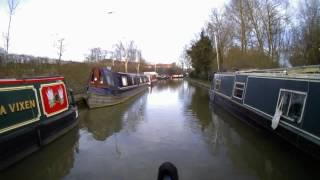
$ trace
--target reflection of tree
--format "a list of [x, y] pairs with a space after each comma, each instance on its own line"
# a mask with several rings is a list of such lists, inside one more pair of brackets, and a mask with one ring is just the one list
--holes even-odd
[[121, 120], [122, 114], [125, 110], [126, 110], [127, 106], [126, 104], [120, 104], [118, 105], [105, 108], [101, 108], [89, 110], [85, 110], [85, 112], [82, 112], [81, 120], [83, 125], [88, 131], [92, 133], [95, 139], [101, 141], [105, 140], [106, 138], [116, 132], [120, 131], [122, 124]]
[[3, 172], [0, 173], [0, 179], [60, 179], [69, 173], [69, 170], [73, 167], [74, 159], [74, 154], [78, 147], [78, 140], [79, 136], [78, 131], [79, 131], [78, 126], [66, 134], [58, 139], [19, 163]]
[[144, 115], [146, 106], [147, 96], [146, 94], [145, 94], [134, 102], [127, 110], [122, 118], [122, 121], [125, 126], [124, 125], [123, 129], [128, 130], [135, 131], [136, 129], [137, 124], [138, 124], [144, 120]]
[[211, 113], [209, 108], [208, 95], [208, 90], [202, 89], [204, 88], [195, 87], [195, 93], [192, 94], [191, 99], [191, 103], [188, 108], [189, 109], [191, 110], [193, 114], [197, 117], [201, 126], [202, 132], [211, 122]]
[[166, 89], [168, 89], [175, 90], [179, 88], [183, 82], [183, 80], [178, 80], [179, 79], [175, 80], [162, 80], [158, 81], [154, 87], [153, 86], [153, 91], [157, 92], [158, 91], [162, 91]]

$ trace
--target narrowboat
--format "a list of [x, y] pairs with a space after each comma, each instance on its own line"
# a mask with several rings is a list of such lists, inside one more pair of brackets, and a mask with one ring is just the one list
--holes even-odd
[[151, 86], [155, 85], [157, 83], [158, 79], [159, 76], [157, 72], [144, 72], [144, 75], [146, 75], [148, 79], [148, 85]]
[[172, 79], [184, 78], [184, 75], [182, 74], [175, 74], [171, 76], [171, 80]]
[[288, 69], [280, 69], [260, 70], [229, 72], [219, 72], [214, 74], [210, 90], [210, 100], [213, 104], [217, 104], [235, 115], [248, 122], [255, 124], [268, 130], [291, 143], [316, 158], [320, 158], [320, 98], [319, 94], [320, 90], [320, 66], [309, 66], [307, 67], [300, 67]]
[[1, 170], [11, 165], [37, 150], [57, 138], [71, 129], [77, 124], [77, 118], [78, 114], [77, 107], [74, 101], [73, 95], [71, 90], [67, 88], [63, 77], [42, 77], [38, 78], [18, 79], [0, 79], [0, 170]]
[[101, 68], [97, 67], [92, 69], [89, 80], [88, 84], [86, 101], [89, 108], [95, 108], [108, 106], [115, 105], [121, 103], [134, 96], [142, 92], [147, 89], [148, 85], [148, 80], [147, 76], [139, 74], [135, 74], [118, 72], [113, 72], [107, 68]]

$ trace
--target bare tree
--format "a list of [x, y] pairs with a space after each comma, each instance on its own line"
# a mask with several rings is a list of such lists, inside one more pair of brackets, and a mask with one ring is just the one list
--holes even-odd
[[59, 38], [61, 39], [58, 39], [56, 43], [57, 43], [56, 45], [58, 58], [58, 62], [57, 62], [60, 66], [61, 60], [61, 59], [65, 50], [64, 44], [64, 40], [66, 39], [63, 38]]
[[134, 61], [136, 60], [137, 50], [136, 46], [134, 42], [134, 41], [131, 40], [126, 46], [125, 49], [126, 54], [125, 63], [125, 72], [127, 72], [128, 66], [128, 62], [130, 61]]
[[320, 34], [320, 2], [317, 0], [301, 0], [299, 4], [299, 8], [297, 12], [297, 22], [296, 26], [292, 29], [291, 36], [292, 37], [291, 52], [290, 62], [294, 65], [299, 65], [320, 64], [320, 38], [319, 40]]
[[[125, 72], [128, 72], [128, 63], [129, 61], [133, 62], [137, 60], [138, 57], [141, 52], [138, 49], [133, 40], [132, 40], [127, 43], [124, 43], [120, 41], [116, 44], [114, 46], [113, 58], [116, 59], [123, 60], [124, 62], [125, 68]], [[139, 58], [141, 58], [140, 56]]]
[[137, 73], [141, 72], [140, 71], [140, 65], [142, 58], [142, 54], [141, 50], [137, 50], [136, 52], [136, 56], [137, 68]]
[[12, 18], [15, 12], [15, 11], [19, 4], [19, 1], [17, 0], [7, 0], [8, 7], [9, 11], [9, 19], [7, 33], [5, 35], [5, 47], [7, 55], [9, 53], [10, 37], [10, 33]]
[[103, 59], [103, 50], [100, 49], [102, 48], [97, 47], [96, 48], [92, 48], [91, 47], [90, 52], [86, 57], [87, 61], [90, 62], [98, 62]]
[[223, 12], [218, 10], [219, 9], [213, 9], [211, 13], [209, 21], [207, 25], [206, 26], [206, 31], [207, 33], [210, 38], [212, 45], [213, 45], [217, 44], [218, 48], [217, 47], [218, 51], [217, 54], [219, 54], [219, 64], [222, 65], [223, 63], [224, 55], [227, 48], [232, 45], [232, 40], [234, 35], [234, 29], [231, 22], [228, 20], [228, 16]]
[[239, 39], [241, 47], [242, 52], [246, 52], [247, 51], [248, 43], [248, 34], [250, 33], [250, 29], [248, 23], [247, 13], [247, 9], [244, 2], [248, 0], [231, 0], [228, 6], [226, 6], [226, 11], [227, 11], [230, 18], [233, 22], [236, 30], [236, 34]]
[[131, 40], [127, 45], [126, 48], [126, 52], [128, 61], [134, 61], [136, 60], [137, 50], [138, 52], [137, 47], [134, 42], [134, 41]]
[[125, 49], [123, 44], [120, 40], [118, 43], [114, 45], [114, 48], [112, 65], [114, 68], [114, 61], [117, 60], [121, 61], [124, 58], [125, 54]]
[[262, 53], [264, 52], [264, 32], [262, 18], [262, 9], [260, 0], [246, 0], [245, 3], [246, 3], [248, 19], [251, 26], [253, 30], [253, 34], [255, 35], [255, 40], [252, 40], [257, 42], [259, 51]]
[[288, 18], [285, 13], [286, 12], [287, 2], [284, 0], [264, 0], [262, 4], [262, 10], [263, 8], [262, 15], [263, 27], [264, 27], [267, 45], [268, 50], [268, 54], [272, 59], [277, 58], [275, 57], [279, 55], [279, 45], [281, 44], [282, 38], [282, 37]]
[[191, 69], [191, 65], [192, 65], [190, 56], [189, 56], [187, 52], [189, 48], [187, 47], [189, 46], [184, 46], [184, 48], [180, 56], [181, 59], [183, 59], [183, 63], [186, 68], [187, 71]]

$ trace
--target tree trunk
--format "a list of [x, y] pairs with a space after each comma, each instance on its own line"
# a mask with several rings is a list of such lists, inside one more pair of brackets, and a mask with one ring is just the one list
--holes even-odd
[[[262, 33], [259, 28], [257, 16], [256, 12], [255, 14], [254, 12], [255, 8], [257, 10], [259, 10], [259, 7], [254, 7], [254, 5], [250, 3], [252, 1], [247, 1], [247, 5], [249, 12], [249, 17], [254, 29], [256, 37], [258, 42], [258, 46], [259, 50], [261, 53], [264, 52], [263, 47], [263, 40]], [[260, 12], [261, 14], [261, 11]]]
[[241, 32], [241, 48], [242, 52], [246, 52], [247, 50], [247, 44], [246, 29], [245, 21], [244, 16], [244, 11], [243, 0], [241, 0], [239, 1], [240, 5], [239, 3], [240, 20], [241, 21], [240, 24], [241, 28], [240, 26]]
[[125, 73], [129, 72], [127, 70], [128, 63], [128, 60], [126, 60], [125, 63]]
[[139, 74], [140, 67], [140, 63], [138, 63], [137, 66], [137, 74]]

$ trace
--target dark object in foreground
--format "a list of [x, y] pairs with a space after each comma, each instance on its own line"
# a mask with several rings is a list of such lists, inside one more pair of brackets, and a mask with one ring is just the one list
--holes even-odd
[[114, 105], [121, 103], [134, 96], [142, 92], [147, 89], [149, 80], [148, 80], [147, 76], [140, 74], [133, 74], [127, 73], [113, 72], [106, 68], [102, 68], [96, 67], [98, 68], [93, 68], [89, 78], [87, 96], [88, 94], [86, 101], [89, 108], [95, 108]]
[[37, 150], [41, 147], [49, 143], [69, 130], [77, 124], [77, 118], [78, 114], [72, 93], [72, 91], [68, 91], [63, 77], [43, 77], [45, 78], [22, 79], [1, 79], [0, 82], [0, 170], [1, 170], [11, 165]]
[[171, 163], [170, 162], [166, 162], [160, 165], [162, 166], [159, 167], [158, 176], [158, 180], [176, 180], [180, 179], [178, 177], [178, 171], [176, 167]]
[[319, 71], [309, 72], [315, 67], [301, 67], [303, 68], [283, 69], [278, 69], [259, 71], [247, 71], [216, 73], [213, 78], [210, 91], [210, 96], [211, 102], [219, 105], [245, 120], [258, 125], [278, 135], [292, 144], [317, 158], [320, 158], [320, 120], [319, 122], [320, 113], [319, 109], [320, 103], [320, 75]]

